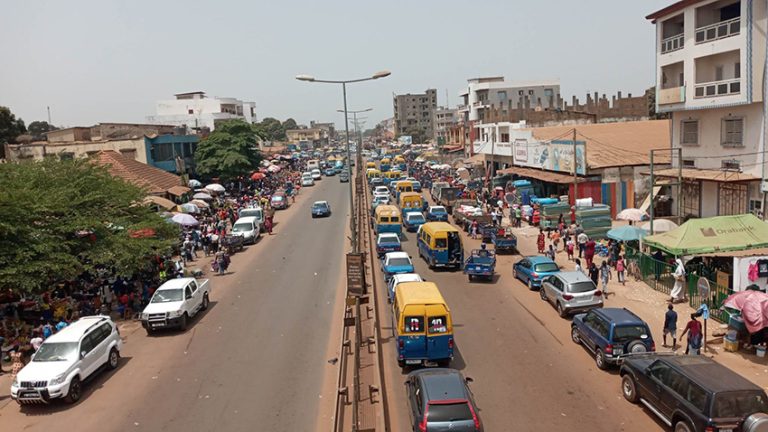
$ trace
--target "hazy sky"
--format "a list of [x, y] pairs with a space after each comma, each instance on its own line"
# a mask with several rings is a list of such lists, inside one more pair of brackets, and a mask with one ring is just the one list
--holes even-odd
[[201, 90], [215, 96], [230, 96], [256, 102], [259, 117], [295, 118], [300, 124], [314, 120], [343, 123], [343, 116], [334, 111], [342, 106], [341, 87], [295, 81], [294, 76], [303, 72], [325, 79], [345, 79], [366, 76], [384, 68], [393, 72], [389, 78], [348, 87], [349, 109], [373, 108], [366, 127], [392, 115], [392, 93], [414, 93], [437, 87], [439, 104], [456, 104], [468, 77], [502, 75], [513, 80], [560, 79], [562, 96], [568, 100], [574, 94], [583, 99], [586, 92], [638, 94], [654, 83], [654, 28], [643, 16], [673, 2], [669, 0], [559, 0], [509, 1], [399, 0], [379, 1], [305, 0], [301, 1], [219, 0], [0, 0], [0, 105], [5, 105], [27, 122], [46, 119], [46, 105], [51, 107], [53, 124], [66, 126], [89, 125], [99, 122], [140, 122], [155, 111], [155, 100], [172, 98], [173, 93]]

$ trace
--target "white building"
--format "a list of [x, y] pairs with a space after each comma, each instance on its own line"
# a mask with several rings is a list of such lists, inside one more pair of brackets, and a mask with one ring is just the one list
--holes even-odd
[[538, 107], [545, 108], [556, 107], [560, 89], [559, 80], [530, 81], [526, 82], [511, 82], [505, 81], [504, 77], [482, 77], [469, 79], [466, 89], [460, 91], [459, 96], [464, 99], [459, 108], [459, 112], [465, 122], [483, 122], [485, 109], [493, 105], [510, 105], [515, 109], [521, 101], [525, 107], [534, 108]]
[[202, 91], [176, 94], [175, 99], [157, 101], [156, 106], [156, 115], [147, 117], [147, 121], [152, 124], [162, 124], [180, 126], [185, 126], [192, 129], [208, 128], [214, 130], [217, 122], [234, 119], [242, 119], [249, 123], [257, 122], [254, 102], [245, 102], [236, 98], [209, 97]]
[[[672, 148], [681, 148], [684, 184], [682, 193], [672, 190], [672, 196], [682, 199], [682, 216], [704, 217], [752, 212], [761, 215], [765, 206], [764, 194], [761, 189], [765, 159], [765, 145], [762, 133], [764, 102], [763, 76], [766, 58], [766, 2], [754, 0], [682, 0], [645, 17], [656, 25], [657, 112], [670, 112], [672, 120]], [[673, 168], [666, 172], [655, 173], [661, 177], [678, 177], [678, 170]]]

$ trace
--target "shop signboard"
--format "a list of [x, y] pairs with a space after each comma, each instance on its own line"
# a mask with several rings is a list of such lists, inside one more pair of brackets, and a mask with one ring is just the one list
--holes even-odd
[[403, 135], [398, 138], [398, 143], [402, 145], [411, 145], [412, 143], [412, 136], [408, 135]]
[[522, 140], [515, 140], [513, 149], [514, 159], [516, 165], [536, 168], [545, 170], [573, 174], [574, 148], [576, 152], [576, 169], [578, 174], [585, 175], [586, 158], [586, 143], [583, 141], [576, 141], [575, 147], [573, 141], [567, 140], [559, 140], [543, 142]]
[[360, 253], [348, 253], [346, 256], [347, 284], [348, 294], [352, 296], [360, 296], [366, 294], [366, 288], [364, 264], [364, 254]]
[[602, 183], [619, 183], [621, 178], [620, 172], [620, 168], [607, 168], [603, 170], [602, 179], [601, 178]]

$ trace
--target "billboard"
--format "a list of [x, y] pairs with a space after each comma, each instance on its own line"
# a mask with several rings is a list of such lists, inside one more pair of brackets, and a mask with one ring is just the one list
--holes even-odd
[[412, 143], [412, 136], [408, 135], [403, 135], [398, 138], [398, 143], [402, 145], [411, 145]]
[[586, 144], [583, 140], [574, 142], [570, 140], [558, 140], [541, 142], [537, 141], [531, 141], [520, 139], [513, 142], [514, 165], [530, 167], [557, 172], [574, 173], [574, 149], [576, 153], [576, 170], [579, 175], [586, 175]]

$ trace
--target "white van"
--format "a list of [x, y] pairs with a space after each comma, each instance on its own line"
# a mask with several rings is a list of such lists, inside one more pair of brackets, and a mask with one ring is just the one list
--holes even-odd
[[264, 220], [263, 209], [257, 205], [253, 207], [241, 208], [239, 211], [238, 218], [251, 217], [255, 217], [259, 223], [259, 224], [263, 224]]
[[261, 231], [261, 224], [256, 217], [251, 216], [249, 217], [240, 217], [235, 223], [232, 228], [232, 234], [235, 235], [242, 236], [244, 243], [255, 243], [259, 236]]
[[319, 160], [309, 160], [307, 163], [307, 169], [310, 171], [317, 169], [319, 170], [320, 166], [320, 164]]

